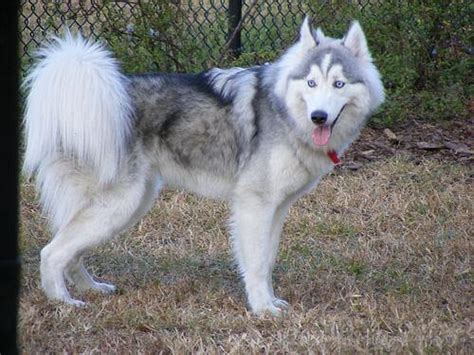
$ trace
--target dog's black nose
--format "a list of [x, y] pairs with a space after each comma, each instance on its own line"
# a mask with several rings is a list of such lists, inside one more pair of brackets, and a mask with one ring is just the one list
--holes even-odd
[[322, 124], [326, 122], [328, 117], [328, 115], [326, 112], [319, 110], [315, 111], [314, 110], [311, 114], [311, 119], [313, 123], [318, 124]]

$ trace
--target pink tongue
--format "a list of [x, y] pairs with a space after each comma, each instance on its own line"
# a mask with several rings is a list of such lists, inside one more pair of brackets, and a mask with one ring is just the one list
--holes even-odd
[[330, 126], [319, 126], [314, 129], [312, 136], [313, 141], [315, 145], [322, 146], [326, 145], [329, 141], [329, 139], [331, 134], [331, 130]]

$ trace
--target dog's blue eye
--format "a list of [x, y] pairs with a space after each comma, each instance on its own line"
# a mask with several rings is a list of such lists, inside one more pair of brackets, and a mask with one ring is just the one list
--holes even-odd
[[340, 80], [334, 82], [334, 87], [337, 88], [341, 88], [345, 86], [345, 83], [342, 81], [338, 81]]
[[312, 88], [316, 86], [316, 82], [313, 80], [311, 79], [307, 81], [308, 86]]

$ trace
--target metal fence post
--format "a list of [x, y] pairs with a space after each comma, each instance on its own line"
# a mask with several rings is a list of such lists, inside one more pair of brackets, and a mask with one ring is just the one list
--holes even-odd
[[228, 40], [230, 40], [229, 47], [230, 51], [233, 56], [238, 57], [242, 51], [241, 36], [241, 31], [240, 29], [233, 35], [234, 30], [238, 27], [242, 14], [242, 0], [229, 0], [228, 11], [228, 18], [229, 22], [228, 31]]

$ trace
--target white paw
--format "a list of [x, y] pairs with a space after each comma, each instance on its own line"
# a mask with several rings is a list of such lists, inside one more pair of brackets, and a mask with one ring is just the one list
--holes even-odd
[[86, 306], [86, 303], [82, 301], [70, 298], [69, 300], [64, 300], [64, 302], [75, 307], [81, 308]]
[[90, 287], [95, 290], [96, 290], [105, 294], [111, 294], [115, 293], [117, 289], [116, 286], [112, 285], [113, 284], [95, 282], [93, 287]]
[[74, 299], [69, 296], [65, 296], [67, 297], [60, 297], [62, 298], [54, 297], [55, 298], [49, 297], [52, 301], [59, 303], [57, 304], [63, 304], [68, 306], [72, 306], [80, 308], [84, 307], [87, 305], [86, 302], [82, 302], [84, 301]]
[[274, 306], [283, 310], [285, 310], [289, 309], [290, 305], [288, 302], [282, 299], [276, 298], [273, 299], [273, 304]]
[[257, 315], [272, 314], [270, 315], [276, 316], [280, 316], [289, 308], [289, 304], [285, 301], [277, 298], [275, 298], [270, 301], [262, 304], [252, 306], [252, 311]]
[[268, 314], [274, 316], [280, 316], [283, 314], [284, 310], [280, 308], [273, 305], [274, 304], [272, 304], [267, 305], [267, 306], [256, 309], [253, 310], [253, 314], [254, 313], [258, 316], [266, 315]]

